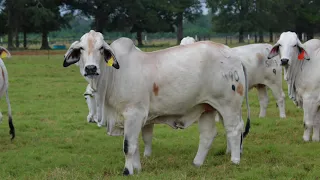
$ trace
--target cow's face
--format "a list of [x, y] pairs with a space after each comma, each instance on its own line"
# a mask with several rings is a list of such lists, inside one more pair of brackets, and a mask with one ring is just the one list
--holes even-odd
[[105, 42], [101, 33], [91, 30], [90, 32], [83, 35], [79, 41], [74, 42], [70, 47], [64, 57], [64, 62], [62, 66], [67, 67], [70, 65], [78, 62], [80, 69], [81, 74], [86, 77], [91, 78], [97, 77], [101, 72], [101, 68], [104, 68], [105, 64], [112, 66], [117, 69], [119, 69], [119, 65], [113, 52], [109, 45]]
[[304, 59], [308, 60], [310, 59], [308, 54], [305, 50], [304, 46], [300, 41], [297, 36], [296, 33], [292, 32], [286, 32], [282, 33], [278, 41], [273, 47], [269, 53], [268, 57], [269, 59], [274, 57], [275, 56], [280, 55], [281, 65], [287, 67], [292, 63], [292, 61], [300, 60], [304, 60]]

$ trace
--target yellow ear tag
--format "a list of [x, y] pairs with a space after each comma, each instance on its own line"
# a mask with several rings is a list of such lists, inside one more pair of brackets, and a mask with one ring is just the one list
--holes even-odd
[[113, 56], [108, 60], [107, 64], [108, 66], [112, 66], [114, 62]]
[[3, 50], [0, 57], [2, 58], [6, 58], [7, 57], [7, 53], [4, 51]]

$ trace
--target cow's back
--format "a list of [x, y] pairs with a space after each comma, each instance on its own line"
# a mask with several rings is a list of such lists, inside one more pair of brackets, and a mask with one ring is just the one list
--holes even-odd
[[[182, 113], [199, 103], [204, 103], [203, 100], [209, 97], [214, 101], [232, 94], [235, 93], [235, 83], [241, 83], [244, 89], [245, 82], [243, 70], [241, 64], [241, 62], [234, 57], [228, 47], [221, 44], [206, 42], [198, 42], [187, 46], [180, 46], [160, 51], [156, 53], [150, 53], [150, 59], [155, 61], [157, 70], [153, 72], [154, 80], [151, 84], [151, 103], [150, 111], [156, 113], [168, 113], [170, 110], [172, 114], [178, 113]], [[243, 92], [239, 93], [243, 96]]]
[[248, 76], [249, 88], [252, 88], [254, 85], [259, 84], [265, 84], [267, 80], [281, 78], [282, 70], [282, 69], [279, 63], [280, 63], [279, 57], [277, 56], [271, 59], [267, 58], [269, 52], [272, 48], [273, 47], [269, 44], [254, 44], [250, 45], [241, 46], [233, 48], [232, 49], [236, 55], [237, 53], [239, 57], [246, 67], [248, 72]]

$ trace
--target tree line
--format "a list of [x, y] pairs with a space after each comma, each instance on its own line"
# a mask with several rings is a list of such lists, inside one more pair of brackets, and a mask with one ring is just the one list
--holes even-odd
[[[41, 49], [50, 49], [48, 41], [48, 33], [62, 29], [71, 28], [69, 23], [74, 22], [77, 13], [91, 20], [91, 28], [100, 32], [122, 32], [135, 33], [138, 45], [142, 45], [142, 33], [169, 32], [175, 32], [178, 44], [184, 36], [184, 25], [188, 22], [192, 22], [200, 19], [201, 27], [206, 27], [215, 32], [230, 33], [237, 33], [240, 42], [244, 42], [244, 37], [245, 33], [254, 33], [256, 42], [264, 42], [263, 32], [269, 32], [270, 36], [270, 42], [272, 42], [273, 32], [279, 32], [290, 30], [297, 32], [300, 39], [303, 33], [307, 33], [307, 39], [313, 38], [315, 32], [319, 31], [320, 27], [320, 1], [310, 0], [206, 0], [100, 0], [0, 0], [0, 35], [4, 34], [8, 35], [8, 49], [19, 48], [19, 34], [23, 34], [23, 46], [27, 48], [27, 35], [33, 33], [41, 34], [42, 40]], [[210, 15], [205, 17], [202, 14], [201, 1], [208, 6]], [[201, 28], [197, 28], [202, 32]]]
[[259, 38], [258, 42], [264, 42], [263, 36], [263, 32], [269, 32], [270, 40], [268, 41], [272, 42], [273, 32], [293, 31], [297, 33], [299, 38], [301, 39], [302, 33], [306, 33], [308, 39], [312, 39], [315, 32], [319, 32], [320, 28], [320, 0], [207, 0], [208, 6], [212, 8], [214, 14], [215, 14], [212, 20], [214, 30], [218, 32], [225, 32], [237, 30], [239, 37], [239, 42], [244, 42], [244, 32], [254, 32], [256, 41]]

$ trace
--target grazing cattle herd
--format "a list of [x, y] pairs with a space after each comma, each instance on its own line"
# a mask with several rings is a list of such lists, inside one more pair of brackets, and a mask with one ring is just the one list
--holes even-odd
[[[296, 106], [303, 109], [304, 115], [303, 120], [304, 128], [303, 141], [309, 141], [312, 132], [312, 141], [319, 141], [320, 137], [320, 75], [316, 73], [320, 65], [320, 40], [313, 39], [302, 44], [295, 32], [283, 32], [275, 45], [265, 44], [253, 44], [230, 48], [225, 45], [208, 41], [201, 41], [197, 42], [191, 37], [183, 38], [180, 45], [152, 52], [144, 52], [135, 46], [133, 40], [126, 38], [119, 38], [110, 44], [106, 43], [102, 34], [91, 30], [71, 45], [64, 56], [63, 66], [67, 67], [73, 64], [78, 66], [81, 74], [88, 83], [84, 94], [89, 110], [87, 121], [96, 123], [100, 127], [106, 127], [108, 136], [123, 136], [123, 150], [125, 158], [123, 175], [131, 175], [141, 170], [139, 146], [139, 136], [141, 131], [145, 147], [143, 156], [150, 156], [152, 149], [152, 140], [154, 124], [166, 124], [175, 129], [185, 129], [197, 121], [199, 129], [199, 147], [193, 162], [194, 166], [201, 166], [206, 158], [208, 152], [217, 133], [215, 122], [220, 121], [225, 128], [227, 141], [227, 153], [231, 153], [231, 162], [239, 165], [244, 141], [250, 130], [250, 110], [248, 102], [248, 91], [253, 88], [257, 88], [260, 107], [259, 117], [265, 117], [269, 100], [267, 92], [267, 87], [271, 90], [277, 102], [280, 118], [286, 118], [285, 105], [285, 94], [282, 88], [282, 68], [284, 68], [284, 79], [288, 85], [288, 96]], [[8, 74], [5, 66], [1, 58], [10, 57], [9, 51], [0, 46], [0, 97], [6, 94], [8, 109], [10, 133], [13, 139], [16, 135], [12, 120], [10, 103], [8, 93]], [[242, 118], [242, 102], [246, 100], [247, 116], [246, 123]], [[0, 111], [0, 120], [2, 120], [2, 115]]]

